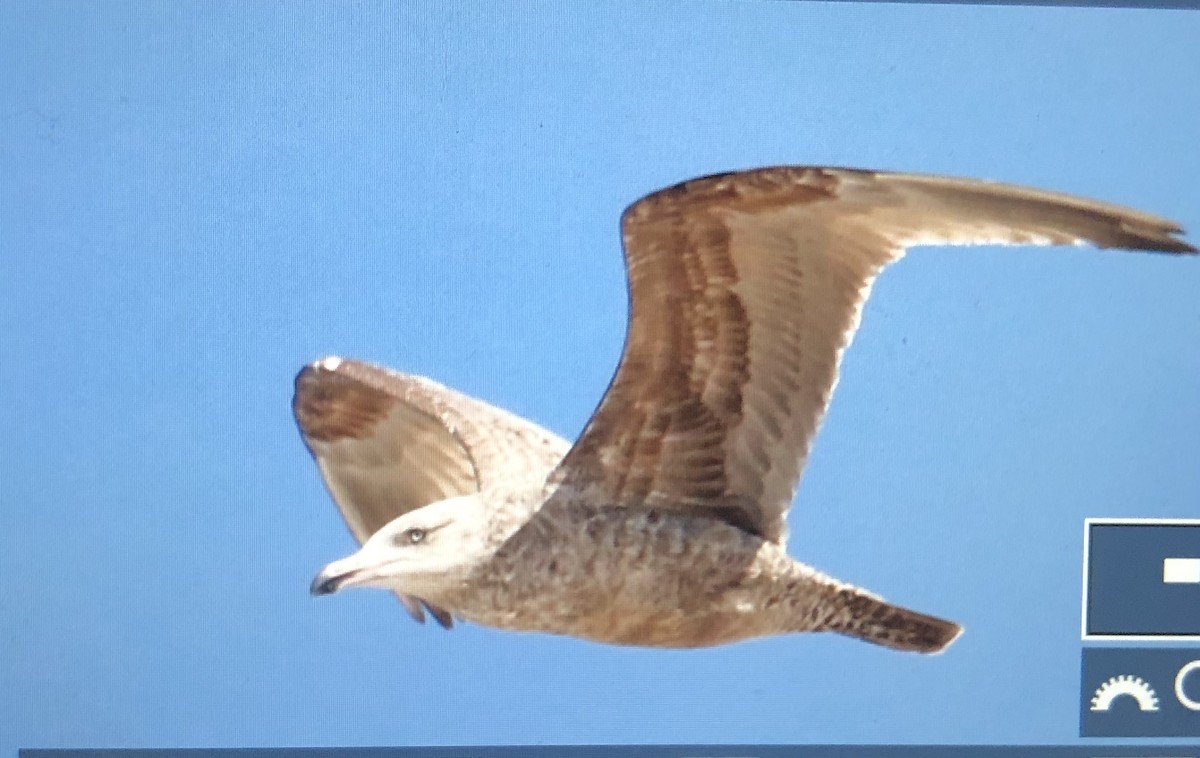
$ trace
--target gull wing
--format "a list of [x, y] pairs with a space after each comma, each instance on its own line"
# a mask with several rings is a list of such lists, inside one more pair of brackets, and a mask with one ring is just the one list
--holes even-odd
[[812, 443], [836, 383], [841, 355], [853, 336], [875, 277], [913, 245], [1025, 244], [1030, 245], [1092, 244], [1098, 247], [1194, 254], [1197, 250], [1175, 236], [1183, 231], [1172, 222], [1130, 209], [1051, 192], [976, 180], [819, 167], [779, 167], [697, 178], [647, 196], [624, 211], [622, 229], [630, 298], [630, 316], [623, 357], [608, 389], [582, 435], [551, 479], [586, 492], [598, 502], [710, 514], [769, 540], [786, 539], [786, 515]]
[[[570, 444], [534, 423], [422, 377], [406, 375], [363, 362], [330, 357], [308, 365], [296, 376], [293, 411], [303, 438], [352, 534], [361, 544], [384, 525], [407, 512], [442, 499], [474, 493], [506, 480], [546, 476], [561, 460]], [[412, 598], [400, 597], [415, 619], [424, 621], [420, 605]], [[425, 604], [443, 626], [449, 626], [449, 614]]]

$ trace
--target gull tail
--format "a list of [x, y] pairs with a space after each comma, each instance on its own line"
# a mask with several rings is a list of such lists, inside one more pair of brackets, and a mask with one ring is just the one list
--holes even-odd
[[846, 587], [839, 591], [836, 605], [838, 609], [826, 623], [824, 629], [897, 650], [929, 654], [944, 651], [962, 632], [962, 627], [956, 623], [891, 604], [858, 588]]

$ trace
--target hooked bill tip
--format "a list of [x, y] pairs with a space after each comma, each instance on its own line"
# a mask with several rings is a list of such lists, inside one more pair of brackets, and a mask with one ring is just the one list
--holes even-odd
[[335, 593], [338, 589], [344, 577], [338, 576], [327, 576], [323, 573], [317, 575], [313, 580], [310, 586], [310, 594], [313, 596], [321, 596]]

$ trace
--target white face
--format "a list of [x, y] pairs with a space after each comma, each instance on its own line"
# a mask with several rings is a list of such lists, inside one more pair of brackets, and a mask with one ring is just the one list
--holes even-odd
[[469, 495], [436, 502], [408, 513], [389, 523], [368, 539], [357, 553], [328, 565], [313, 580], [311, 591], [314, 595], [330, 594], [346, 587], [375, 586], [435, 601], [449, 584], [461, 580], [486, 549], [487, 518], [479, 495]]

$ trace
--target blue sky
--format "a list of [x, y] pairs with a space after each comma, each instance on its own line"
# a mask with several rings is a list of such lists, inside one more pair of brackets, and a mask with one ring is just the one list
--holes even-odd
[[582, 427], [612, 374], [624, 334], [625, 292], [616, 221], [623, 207], [645, 193], [698, 174], [777, 163], [839, 164], [1005, 179], [1135, 205], [1199, 230], [1200, 12], [800, 3], [117, 3], [16, 1], [0, 5], [0, 413], [0, 642], [0, 757], [19, 748], [654, 742], [1072, 742], [1078, 733], [1080, 553], [1085, 516], [1200, 516], [1200, 261], [1083, 249], [918, 250], [878, 282], [791, 515], [793, 554], [898, 602], [964, 622], [968, 632], [942, 657], [906, 656], [837, 637], [793, 636], [689, 653], [633, 650], [463, 626], [450, 633], [413, 624], [385, 592], [357, 591], [317, 600], [306, 593], [312, 573], [353, 546], [290, 419], [291, 380], [301, 365], [331, 352], [433, 377], [523, 414], [570, 438]]

